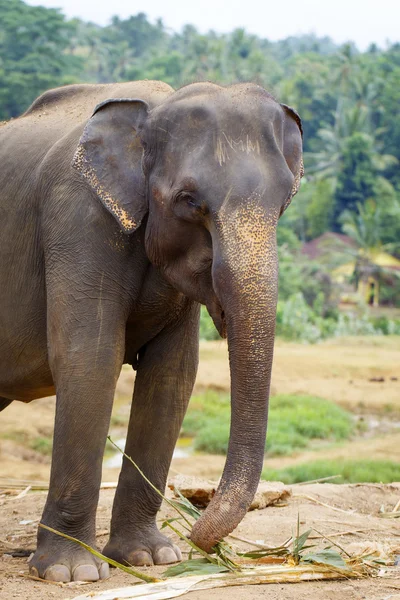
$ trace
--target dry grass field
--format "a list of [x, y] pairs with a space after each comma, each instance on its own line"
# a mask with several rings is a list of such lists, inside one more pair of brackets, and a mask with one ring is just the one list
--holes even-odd
[[[396, 336], [381, 336], [377, 337], [353, 337], [333, 339], [314, 345], [301, 344], [276, 340], [271, 390], [271, 394], [301, 394], [305, 393], [333, 400], [339, 404], [354, 411], [376, 412], [393, 411], [400, 415], [400, 338]], [[223, 390], [229, 390], [229, 373], [227, 357], [227, 343], [222, 342], [202, 342], [201, 349], [199, 371], [196, 384], [197, 391], [208, 387]]]
[[[271, 394], [307, 394], [331, 400], [374, 424], [369, 435], [320, 450], [311, 450], [291, 456], [266, 459], [266, 466], [277, 467], [321, 458], [364, 457], [386, 458], [400, 461], [400, 338], [384, 336], [380, 337], [349, 338], [333, 340], [315, 345], [308, 345], [276, 341]], [[0, 476], [24, 479], [47, 480], [49, 474], [51, 439], [53, 427], [55, 402], [53, 397], [26, 404], [15, 402], [0, 414]], [[226, 341], [201, 342], [199, 369], [194, 394], [198, 394], [208, 389], [229, 393], [230, 379]], [[124, 438], [134, 380], [134, 371], [126, 365], [122, 371], [117, 388], [111, 432], [115, 439]], [[174, 459], [173, 469], [188, 473], [216, 476], [222, 468], [225, 459], [221, 456], [203, 457]], [[116, 478], [118, 470], [105, 468], [103, 479], [108, 480]]]

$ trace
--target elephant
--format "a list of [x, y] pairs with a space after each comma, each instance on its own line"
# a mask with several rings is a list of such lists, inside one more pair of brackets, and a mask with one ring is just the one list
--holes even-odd
[[[164, 490], [171, 459], [195, 380], [198, 362], [200, 305], [206, 306], [220, 335], [228, 340], [231, 381], [231, 424], [229, 445], [223, 474], [215, 496], [190, 533], [194, 544], [208, 552], [240, 523], [254, 496], [263, 463], [275, 329], [278, 274], [276, 231], [278, 220], [298, 189], [303, 172], [301, 120], [295, 110], [276, 101], [264, 88], [250, 82], [224, 86], [211, 83], [192, 83], [175, 91], [163, 82], [145, 81], [110, 84], [75, 84], [44, 92], [23, 115], [0, 126], [0, 407], [56, 394], [56, 411], [49, 491], [41, 523], [95, 546], [95, 524], [103, 456], [117, 379], [123, 364], [133, 365], [136, 375], [125, 451], [159, 490]], [[109, 539], [103, 551], [106, 556], [131, 565], [167, 564], [181, 560], [180, 550], [155, 527], [161, 499], [124, 458], [114, 500]], [[36, 551], [29, 563], [30, 573], [45, 579], [65, 582], [73, 580], [95, 581], [108, 575], [108, 566], [77, 545], [39, 527]]]

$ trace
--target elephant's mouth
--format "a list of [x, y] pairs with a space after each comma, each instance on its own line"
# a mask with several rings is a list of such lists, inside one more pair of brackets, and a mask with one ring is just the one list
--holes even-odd
[[227, 337], [226, 324], [225, 314], [219, 302], [215, 299], [212, 303], [206, 305], [208, 311], [220, 336], [225, 339]]

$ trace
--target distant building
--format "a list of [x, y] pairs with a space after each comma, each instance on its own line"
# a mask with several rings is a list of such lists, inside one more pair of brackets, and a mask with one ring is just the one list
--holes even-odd
[[[302, 248], [302, 254], [306, 255], [310, 260], [314, 260], [324, 264], [331, 268], [332, 280], [341, 286], [341, 302], [357, 302], [360, 298], [370, 305], [379, 306], [380, 286], [391, 284], [391, 273], [400, 272], [400, 260], [386, 252], [378, 250], [371, 250], [366, 253], [348, 236], [333, 232], [326, 232], [320, 236], [304, 244]], [[352, 279], [354, 286], [349, 285]]]

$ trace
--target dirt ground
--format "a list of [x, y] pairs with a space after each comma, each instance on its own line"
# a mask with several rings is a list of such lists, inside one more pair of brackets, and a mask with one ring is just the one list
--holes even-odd
[[[320, 484], [292, 486], [292, 496], [285, 506], [253, 511], [248, 514], [234, 533], [238, 537], [259, 541], [275, 546], [281, 544], [295, 532], [298, 513], [302, 531], [312, 527], [335, 540], [342, 547], [354, 542], [365, 540], [398, 546], [400, 551], [400, 522], [396, 519], [383, 519], [378, 516], [382, 504], [388, 510], [392, 509], [400, 497], [400, 483], [395, 485], [348, 485]], [[77, 587], [77, 584], [59, 585], [36, 582], [27, 578], [28, 571], [26, 558], [12, 558], [9, 553], [17, 548], [34, 549], [36, 529], [45, 500], [45, 492], [32, 492], [18, 500], [11, 497], [1, 499], [0, 524], [0, 583], [0, 599], [52, 600], [71, 599], [85, 592], [121, 587], [134, 584], [131, 577], [113, 569], [109, 579], [100, 583]], [[311, 599], [336, 600], [339, 596], [348, 600], [384, 600], [400, 600], [400, 568], [395, 568], [384, 578], [251, 586], [192, 592], [186, 596], [191, 600], [248, 600], [259, 598], [296, 600]], [[98, 512], [98, 543], [101, 548], [106, 542], [114, 490], [102, 490]], [[159, 514], [160, 521], [172, 514], [165, 504]], [[148, 574], [161, 575], [163, 567], [144, 569]], [[250, 548], [244, 543], [233, 539], [229, 541], [241, 549]], [[184, 554], [187, 549], [181, 541], [176, 540]], [[321, 539], [315, 538], [312, 542], [321, 545]], [[323, 506], [315, 501], [325, 503], [333, 508]]]
[[[276, 468], [310, 460], [329, 458], [368, 458], [400, 460], [400, 339], [395, 337], [344, 338], [311, 346], [278, 341], [276, 345], [271, 393], [305, 393], [330, 399], [377, 425], [365, 436], [318, 450], [313, 449], [283, 458], [266, 458], [265, 465]], [[249, 513], [236, 531], [239, 536], [255, 540], [263, 539], [269, 544], [280, 543], [290, 536], [296, 523], [298, 510], [305, 527], [314, 526], [325, 534], [362, 530], [336, 539], [341, 544], [363, 539], [384, 542], [400, 542], [400, 521], [396, 519], [382, 519], [377, 516], [381, 505], [391, 509], [400, 498], [400, 486], [338, 486], [327, 484], [315, 486], [292, 486], [295, 494], [309, 495], [349, 512], [345, 513], [321, 506], [304, 498], [292, 498], [286, 508], [270, 508]], [[0, 414], [0, 489], [5, 489], [11, 480], [48, 482], [51, 456], [46, 452], [46, 444], [52, 435], [55, 403], [53, 397], [26, 404], [15, 402]], [[45, 492], [31, 492], [22, 499], [0, 495], [0, 599], [73, 598], [88, 590], [87, 586], [74, 589], [26, 580], [27, 568], [26, 558], [11, 558], [6, 554], [16, 547], [33, 549], [37, 524], [45, 501]], [[312, 598], [328, 600], [342, 596], [346, 599], [400, 600], [400, 573], [388, 579], [245, 587], [191, 593], [188, 597], [194, 600], [277, 598], [300, 600]], [[201, 345], [201, 358], [195, 394], [209, 388], [229, 392], [229, 371], [226, 342], [206, 342]], [[215, 479], [220, 476], [224, 463], [223, 456], [195, 455], [172, 460], [171, 475], [180, 473]], [[111, 430], [114, 440], [124, 437], [134, 376], [130, 368], [125, 366], [118, 383]], [[102, 490], [98, 514], [98, 533], [108, 530], [113, 490]], [[95, 589], [112, 588], [130, 584], [129, 577], [112, 571], [110, 580], [89, 587]], [[119, 469], [104, 467], [102, 481], [117, 481]], [[106, 540], [106, 534], [98, 536], [100, 548]], [[45, 447], [37, 448], [38, 438]]]

